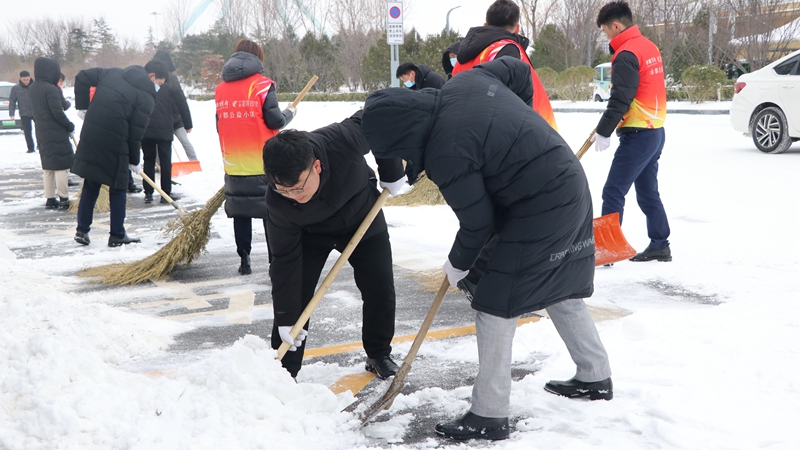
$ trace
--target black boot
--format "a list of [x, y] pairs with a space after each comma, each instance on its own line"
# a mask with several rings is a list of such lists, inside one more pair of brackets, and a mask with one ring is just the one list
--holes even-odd
[[249, 253], [243, 250], [239, 250], [237, 253], [240, 255], [241, 261], [240, 266], [237, 272], [243, 275], [248, 275], [252, 273], [250, 262], [250, 258]]
[[142, 192], [142, 188], [138, 187], [136, 184], [132, 183], [130, 183], [127, 188], [127, 192], [130, 193], [138, 193]]
[[641, 262], [652, 261], [654, 260], [664, 262], [668, 262], [672, 261], [671, 251], [669, 245], [661, 249], [653, 249], [649, 246], [642, 252], [637, 254], [628, 260], [635, 262]]
[[373, 358], [368, 358], [365, 365], [365, 370], [375, 373], [379, 378], [384, 379], [395, 375], [399, 369], [399, 366], [392, 360], [390, 356], [385, 356], [372, 359]]
[[595, 382], [583, 382], [573, 378], [566, 381], [550, 381], [545, 384], [544, 388], [547, 392], [571, 398], [587, 397], [591, 400], [600, 400], [598, 399], [611, 400], [613, 397], [613, 384], [611, 378]]
[[87, 231], [86, 233], [78, 231], [75, 235], [74, 240], [79, 243], [83, 245], [89, 245], [90, 243], [90, 239]]
[[46, 203], [45, 205], [46, 209], [57, 209], [59, 205], [58, 206], [58, 201], [54, 198], [47, 198]]
[[69, 198], [67, 197], [63, 197], [59, 196], [59, 200], [58, 207], [60, 209], [69, 209], [70, 204], [69, 202]]
[[510, 428], [508, 418], [486, 418], [475, 414], [468, 412], [460, 418], [447, 422], [440, 423], [435, 426], [435, 432], [440, 436], [450, 439], [457, 440], [480, 439], [498, 440], [508, 438], [510, 433]]
[[131, 238], [126, 234], [121, 238], [117, 237], [113, 235], [109, 235], [108, 244], [109, 247], [117, 247], [131, 243], [140, 243], [142, 239], [136, 238]]

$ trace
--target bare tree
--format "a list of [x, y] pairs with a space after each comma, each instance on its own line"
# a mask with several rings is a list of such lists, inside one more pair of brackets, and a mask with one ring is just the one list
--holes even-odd
[[189, 17], [192, 12], [192, 0], [171, 0], [166, 9], [163, 28], [164, 32], [163, 38], [168, 41], [175, 43], [179, 42], [187, 32], [188, 23]]
[[224, 32], [232, 36], [236, 37], [247, 36], [249, 29], [248, 23], [249, 9], [249, 0], [219, 0], [220, 6], [220, 24]]
[[521, 18], [520, 17], [521, 33], [530, 38], [534, 44], [541, 29], [545, 24], [549, 22], [552, 14], [558, 7], [558, 0], [520, 0]]
[[337, 59], [340, 70], [344, 78], [345, 85], [353, 92], [357, 91], [363, 87], [362, 77], [363, 71], [362, 65], [365, 57], [369, 54], [370, 48], [375, 44], [382, 34], [382, 31], [374, 30], [366, 33], [360, 32], [352, 32], [340, 31], [336, 36], [334, 41], [338, 47]]
[[578, 65], [585, 65], [590, 66], [597, 51], [597, 38], [599, 32], [596, 25], [596, 15], [602, 0], [564, 0], [560, 5], [559, 9], [554, 14], [553, 20], [565, 35], [564, 48], [560, 49], [564, 57], [565, 67], [570, 67]]
[[11, 23], [10, 27], [13, 45], [20, 53], [23, 59], [27, 59], [36, 53], [37, 45], [35, 35], [35, 31], [34, 22], [29, 19], [23, 19]]
[[697, 30], [693, 20], [705, 5], [700, 4], [693, 0], [649, 0], [636, 2], [633, 6], [635, 20], [644, 33], [654, 41], [661, 51], [663, 64], [668, 72], [676, 59], [693, 60], [692, 50], [703, 46], [703, 30]]
[[[350, 33], [359, 32], [366, 33], [378, 29], [383, 29], [385, 25], [384, 9], [387, 3], [383, 0], [330, 0], [331, 7], [332, 23], [338, 35], [343, 31]], [[408, 14], [408, 8], [405, 13]]]

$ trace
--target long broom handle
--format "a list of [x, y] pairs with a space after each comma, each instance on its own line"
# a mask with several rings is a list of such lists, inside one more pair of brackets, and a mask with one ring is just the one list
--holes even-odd
[[576, 154], [577, 159], [580, 160], [581, 158], [591, 146], [594, 142], [595, 140], [594, 138], [596, 133], [596, 129], [593, 129], [589, 136], [585, 142]]
[[176, 209], [182, 214], [187, 214], [188, 212], [182, 207], [177, 203], [167, 194], [146, 174], [145, 174], [143, 170], [140, 174], [142, 178], [156, 190], [164, 198]]
[[292, 107], [296, 107], [297, 105], [303, 98], [315, 83], [318, 79], [318, 76], [314, 75], [312, 77], [303, 89], [297, 96], [291, 104]]
[[395, 378], [395, 382], [399, 377], [400, 383], [404, 379], [406, 374], [410, 371], [411, 365], [415, 358], [418, 351], [421, 346], [438, 311], [447, 291], [450, 286], [447, 276], [445, 276], [434, 300], [427, 314], [403, 363], [401, 368]]
[[[296, 338], [325, 294], [361, 239], [364, 235], [381, 209], [389, 195], [389, 190], [384, 188], [381, 194], [367, 215], [330, 271], [325, 278], [321, 285], [304, 310], [290, 332], [292, 339]], [[283, 341], [278, 350], [278, 359], [281, 360], [290, 347], [289, 343]]]

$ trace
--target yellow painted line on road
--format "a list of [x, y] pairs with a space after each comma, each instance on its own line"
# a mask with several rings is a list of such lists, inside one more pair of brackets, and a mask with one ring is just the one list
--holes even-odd
[[[352, 352], [361, 350], [363, 346], [361, 342], [350, 343], [332, 346], [318, 348], [306, 349], [304, 355], [306, 357], [319, 357]], [[476, 330], [475, 325], [439, 330], [427, 333], [425, 340], [436, 340], [468, 335], [475, 334]], [[415, 339], [416, 334], [395, 337], [392, 341], [392, 345], [396, 345], [400, 343], [411, 342]], [[518, 326], [528, 323], [536, 322], [541, 318], [536, 315], [531, 317], [521, 318], [518, 322]]]

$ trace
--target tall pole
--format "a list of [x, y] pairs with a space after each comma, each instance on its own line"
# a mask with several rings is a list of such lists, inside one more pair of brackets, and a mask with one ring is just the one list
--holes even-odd
[[449, 17], [450, 13], [454, 10], [461, 7], [460, 6], [460, 5], [450, 9], [447, 13], [446, 18], [446, 36], [450, 37], [449, 36], [450, 34]]
[[159, 15], [159, 13], [157, 12], [153, 12], [150, 14], [154, 16], [155, 24], [155, 38], [156, 44], [157, 46], [159, 41], [158, 38], [158, 32], [157, 15]]

